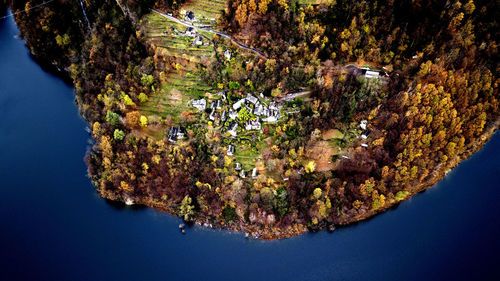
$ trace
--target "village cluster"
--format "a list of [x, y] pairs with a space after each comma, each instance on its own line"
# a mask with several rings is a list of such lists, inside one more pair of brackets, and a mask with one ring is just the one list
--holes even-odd
[[[282, 105], [275, 101], [271, 101], [260, 93], [258, 96], [248, 93], [245, 98], [241, 98], [234, 102], [228, 98], [227, 91], [222, 91], [214, 95], [217, 99], [208, 100], [203, 98], [190, 100], [188, 104], [202, 112], [207, 114], [207, 122], [211, 122], [214, 126], [220, 128], [221, 135], [229, 138], [236, 142], [238, 133], [263, 133], [263, 122], [272, 123], [276, 123], [281, 117], [281, 109]], [[186, 129], [179, 126], [174, 126], [169, 129], [168, 139], [172, 144], [186, 136]], [[240, 177], [245, 178], [247, 173], [242, 168], [241, 163], [236, 162], [234, 167], [239, 173]], [[228, 144], [226, 151], [227, 156], [233, 156], [235, 152], [235, 146], [232, 144]], [[257, 176], [257, 169], [253, 168], [251, 172], [252, 179]]]

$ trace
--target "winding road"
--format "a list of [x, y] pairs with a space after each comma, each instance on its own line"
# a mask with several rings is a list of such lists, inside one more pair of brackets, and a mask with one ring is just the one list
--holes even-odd
[[227, 34], [222, 32], [209, 29], [203, 28], [198, 27], [190, 23], [181, 20], [173, 16], [168, 15], [159, 11], [155, 9], [150, 9], [154, 12], [168, 19], [185, 26], [187, 27], [191, 27], [199, 31], [202, 31], [218, 35], [231, 41], [236, 45], [241, 48], [252, 52], [256, 54], [260, 57], [266, 60], [270, 59], [266, 57], [263, 53], [258, 50], [249, 47], [239, 42], [231, 36]]

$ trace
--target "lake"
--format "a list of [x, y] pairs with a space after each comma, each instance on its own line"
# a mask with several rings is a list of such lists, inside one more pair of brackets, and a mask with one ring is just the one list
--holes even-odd
[[17, 39], [18, 31], [12, 17], [0, 20], [0, 267], [0, 280], [280, 280], [500, 280], [500, 272], [496, 267], [500, 261], [500, 147], [500, 134], [496, 134], [481, 151], [461, 164], [436, 186], [401, 204], [396, 208], [367, 221], [329, 233], [325, 231], [277, 241], [262, 241], [244, 238], [243, 234], [197, 227], [188, 228], [186, 236], [179, 233], [180, 219], [149, 208], [133, 208], [107, 202], [99, 197], [87, 176], [83, 158], [91, 143], [85, 122], [79, 115], [74, 100], [73, 88], [57, 77], [44, 71], [30, 56], [22, 40]]

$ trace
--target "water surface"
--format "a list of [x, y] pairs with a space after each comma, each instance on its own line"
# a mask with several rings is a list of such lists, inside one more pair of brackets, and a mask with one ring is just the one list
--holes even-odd
[[496, 267], [500, 261], [500, 223], [500, 137], [498, 133], [479, 153], [463, 163], [433, 188], [403, 203], [397, 208], [365, 222], [341, 229], [332, 234], [325, 232], [304, 235], [290, 239], [270, 242], [245, 239], [241, 234], [193, 227], [183, 237], [178, 230], [179, 219], [148, 208], [133, 209], [113, 205], [98, 197], [86, 174], [83, 158], [89, 145], [86, 124], [79, 116], [74, 101], [73, 89], [58, 78], [42, 70], [30, 57], [22, 41], [14, 37], [19, 33], [11, 17], [0, 22], [0, 280], [496, 280], [500, 280], [500, 273]]

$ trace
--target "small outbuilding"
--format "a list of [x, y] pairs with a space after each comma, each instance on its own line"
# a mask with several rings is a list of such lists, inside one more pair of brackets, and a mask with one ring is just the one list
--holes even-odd
[[238, 136], [237, 135], [237, 131], [238, 123], [234, 122], [230, 124], [227, 132], [230, 134], [234, 137]]
[[203, 44], [203, 39], [202, 37], [198, 35], [199, 36], [196, 36], [193, 42], [193, 45], [199, 46]]
[[227, 50], [224, 52], [224, 55], [227, 61], [228, 59], [228, 62], [231, 58], [231, 54], [232, 55], [230, 50], [229, 49], [225, 49]]
[[235, 164], [235, 169], [236, 171], [240, 171], [242, 168], [242, 167], [241, 163], [237, 162]]
[[255, 178], [257, 177], [258, 173], [256, 168], [253, 168], [252, 173], [252, 178], [256, 179]]
[[185, 16], [185, 20], [187, 21], [191, 21], [191, 22], [195, 20], [195, 16], [193, 12], [191, 11], [187, 11]]
[[187, 36], [191, 37], [195, 37], [197, 33], [195, 29], [192, 27], [188, 27], [185, 32], [184, 35]]
[[227, 155], [232, 156], [234, 153], [235, 149], [233, 145], [229, 145], [227, 149]]

